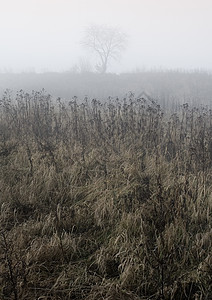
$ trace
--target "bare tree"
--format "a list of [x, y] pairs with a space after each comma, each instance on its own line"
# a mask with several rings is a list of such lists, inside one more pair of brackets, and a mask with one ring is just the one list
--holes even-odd
[[78, 63], [78, 69], [79, 73], [84, 74], [84, 73], [88, 73], [92, 72], [92, 66], [89, 60], [85, 57], [80, 57]]
[[91, 25], [86, 28], [84, 39], [81, 42], [84, 47], [88, 48], [97, 55], [99, 60], [96, 66], [96, 70], [100, 73], [106, 73], [108, 66], [108, 64], [112, 59], [117, 60], [120, 56], [121, 52], [126, 48], [127, 36], [122, 32], [116, 28], [105, 26]]

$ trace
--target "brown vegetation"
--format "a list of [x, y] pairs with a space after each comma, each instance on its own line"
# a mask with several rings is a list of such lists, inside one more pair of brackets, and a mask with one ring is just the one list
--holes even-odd
[[56, 104], [44, 91], [30, 94], [20, 91], [14, 100], [6, 92], [0, 102], [0, 298], [4, 300], [9, 299], [84, 299], [92, 300], [183, 299], [211, 299], [212, 265], [212, 190], [211, 186], [212, 172], [212, 112], [206, 108], [191, 108], [185, 103], [177, 114], [164, 113], [156, 103], [132, 98], [101, 103], [96, 100], [79, 104], [76, 98], [65, 105], [59, 98]]

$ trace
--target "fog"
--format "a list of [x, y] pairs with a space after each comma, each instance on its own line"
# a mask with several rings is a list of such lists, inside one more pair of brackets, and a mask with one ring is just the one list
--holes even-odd
[[212, 42], [211, 38], [212, 26], [211, 12], [212, 4], [211, 0], [181, 0], [175, 1], [165, 0], [71, 0], [0, 0], [1, 7], [0, 14], [0, 35], [1, 39], [0, 56], [0, 72], [27, 72], [64, 71], [71, 70], [83, 59], [89, 60], [93, 64], [95, 59], [89, 52], [82, 48], [80, 43], [85, 29], [89, 24], [104, 24], [122, 29], [128, 36], [128, 45], [120, 60], [109, 65], [108, 71], [117, 73], [124, 72], [132, 72], [136, 70], [155, 69], [201, 69], [212, 70]]

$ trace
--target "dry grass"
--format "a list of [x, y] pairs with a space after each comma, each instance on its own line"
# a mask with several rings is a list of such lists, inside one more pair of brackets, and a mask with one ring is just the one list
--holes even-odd
[[164, 113], [155, 102], [132, 98], [101, 103], [94, 99], [90, 104], [87, 99], [80, 105], [76, 98], [65, 105], [59, 98], [56, 104], [45, 92], [35, 92], [30, 95], [20, 91], [13, 100], [7, 91], [0, 102], [0, 278], [0, 298], [4, 300], [9, 299], [84, 299], [92, 300], [185, 299], [212, 299], [212, 191], [211, 187], [212, 171], [212, 113], [206, 108], [190, 108], [185, 104], [177, 114]]

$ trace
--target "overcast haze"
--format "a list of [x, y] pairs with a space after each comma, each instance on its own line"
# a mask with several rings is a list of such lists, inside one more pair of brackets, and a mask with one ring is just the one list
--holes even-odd
[[123, 53], [121, 61], [109, 66], [109, 71], [116, 72], [133, 71], [137, 68], [161, 68], [203, 69], [212, 70], [212, 1], [208, 0], [104, 0], [99, 0], [0, 0], [0, 35], [1, 39], [0, 56], [0, 71], [10, 70], [14, 72], [27, 71], [65, 71], [71, 69], [83, 56], [89, 58], [89, 54], [80, 45], [85, 27], [92, 23], [112, 26], [121, 28], [129, 37], [127, 50]]

